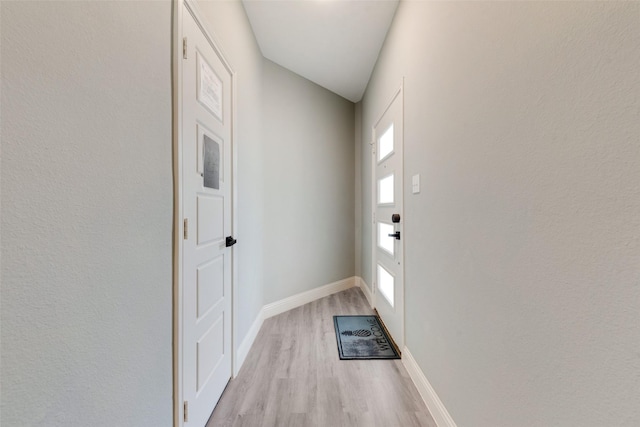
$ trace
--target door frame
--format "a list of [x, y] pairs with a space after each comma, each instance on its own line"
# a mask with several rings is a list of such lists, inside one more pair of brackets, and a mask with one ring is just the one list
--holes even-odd
[[[400, 274], [402, 289], [402, 300], [399, 302], [402, 304], [401, 335], [399, 338], [393, 339], [401, 342], [396, 344], [405, 345], [405, 321], [406, 317], [405, 304], [405, 261], [405, 243], [406, 235], [404, 231], [405, 216], [404, 215], [404, 106], [404, 77], [403, 77], [398, 88], [384, 105], [384, 109], [373, 124], [371, 130], [372, 139], [370, 143], [371, 147], [371, 209], [372, 214], [371, 251], [372, 261], [371, 265], [372, 291], [372, 307], [377, 310], [379, 296], [377, 280], [377, 220], [376, 216], [377, 198], [377, 185], [376, 170], [377, 164], [376, 153], [377, 141], [376, 128], [396, 99], [399, 98], [401, 114], [402, 118], [400, 124], [400, 133], [402, 136], [402, 155], [400, 159], [400, 163], [401, 173], [399, 174], [400, 182], [400, 190], [402, 193], [402, 202], [399, 207], [400, 208], [401, 222], [399, 223], [401, 236], [400, 244], [402, 245], [402, 256]], [[403, 351], [403, 347], [397, 350]]]
[[[173, 201], [173, 282], [172, 297], [173, 407], [173, 427], [182, 427], [184, 423], [183, 384], [183, 352], [182, 317], [183, 285], [182, 281], [183, 265], [183, 230], [182, 157], [183, 142], [182, 137], [182, 98], [183, 54], [182, 49], [183, 29], [182, 20], [185, 7], [193, 17], [231, 77], [231, 179], [231, 227], [233, 236], [238, 236], [237, 181], [237, 164], [238, 160], [236, 134], [237, 136], [236, 121], [237, 108], [236, 95], [236, 75], [217, 39], [203, 25], [206, 21], [193, 0], [172, 0], [172, 113]], [[236, 344], [237, 340], [237, 296], [238, 256], [235, 245], [231, 249], [231, 347], [232, 378], [236, 377], [238, 369]]]

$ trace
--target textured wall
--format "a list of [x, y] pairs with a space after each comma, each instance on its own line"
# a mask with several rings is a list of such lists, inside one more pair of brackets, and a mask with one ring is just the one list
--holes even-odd
[[[367, 183], [363, 205], [363, 269], [370, 284], [370, 232], [370, 158], [367, 144], [373, 122], [405, 75], [405, 224], [407, 345], [459, 427], [640, 426], [640, 321], [640, 2], [416, 2], [408, 1], [401, 3], [363, 102], [363, 183]], [[411, 175], [421, 173], [421, 194], [412, 195], [409, 186]]]
[[355, 262], [354, 257], [354, 104], [265, 59], [263, 84], [264, 168], [265, 234], [265, 303], [273, 302], [354, 275]]
[[171, 46], [171, 2], [2, 2], [1, 7], [2, 104], [1, 319], [2, 362], [1, 417], [2, 426], [172, 426], [171, 304], [172, 286]]

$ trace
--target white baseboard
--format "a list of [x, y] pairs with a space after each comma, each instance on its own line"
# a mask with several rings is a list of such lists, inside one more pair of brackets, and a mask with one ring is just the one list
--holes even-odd
[[237, 349], [236, 356], [236, 362], [234, 365], [234, 378], [237, 376], [248, 354], [250, 349], [253, 344], [264, 321], [264, 306], [258, 313], [256, 318], [250, 328], [247, 334]]
[[419, 392], [422, 398], [435, 421], [438, 427], [457, 427], [455, 423], [440, 399], [406, 346], [402, 350], [402, 362]]
[[371, 291], [371, 289], [367, 283], [360, 277], [357, 276], [355, 277], [357, 285], [361, 289], [367, 300], [371, 308], [375, 307], [374, 306], [373, 301], [373, 297]]
[[356, 286], [356, 277], [354, 276], [307, 291], [266, 305], [263, 308], [265, 319], [272, 317], [316, 300], [347, 289]]
[[237, 376], [254, 342], [265, 319], [272, 317], [316, 300], [358, 285], [358, 279], [354, 276], [298, 294], [270, 304], [263, 306], [256, 317], [247, 334], [238, 347], [236, 353], [236, 358], [234, 368], [234, 377]]

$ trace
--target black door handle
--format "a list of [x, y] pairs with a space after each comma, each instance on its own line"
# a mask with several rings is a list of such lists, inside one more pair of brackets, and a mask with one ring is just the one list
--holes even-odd
[[230, 247], [236, 244], [237, 242], [238, 241], [231, 236], [227, 236], [226, 239], [226, 247]]
[[400, 232], [398, 231], [392, 234], [388, 234], [389, 237], [393, 237], [397, 240], [400, 240]]

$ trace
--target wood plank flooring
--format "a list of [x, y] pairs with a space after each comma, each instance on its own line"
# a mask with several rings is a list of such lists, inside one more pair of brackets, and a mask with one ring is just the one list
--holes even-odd
[[237, 378], [231, 381], [208, 422], [207, 427], [393, 427], [437, 427], [400, 360], [340, 360], [338, 356], [333, 321], [333, 315], [362, 314], [373, 314], [360, 288], [351, 288], [266, 320]]

